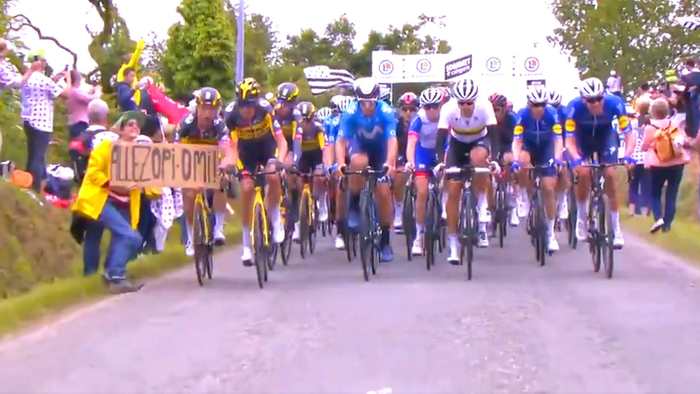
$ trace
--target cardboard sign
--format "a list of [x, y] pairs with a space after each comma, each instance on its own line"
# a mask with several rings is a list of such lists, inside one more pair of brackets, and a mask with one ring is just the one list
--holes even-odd
[[118, 142], [113, 145], [111, 163], [111, 177], [110, 184], [117, 186], [128, 186], [136, 184], [142, 187], [171, 187], [194, 188], [219, 188], [218, 168], [219, 162], [219, 146], [180, 144], [130, 144]]

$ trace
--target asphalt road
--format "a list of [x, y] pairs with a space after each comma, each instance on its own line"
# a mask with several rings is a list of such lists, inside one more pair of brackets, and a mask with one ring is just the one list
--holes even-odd
[[215, 279], [204, 288], [197, 286], [192, 266], [149, 283], [140, 293], [114, 297], [75, 310], [51, 323], [0, 343], [0, 393], [62, 392], [67, 393], [489, 393], [537, 392], [542, 393], [600, 392], [691, 393], [700, 388], [700, 275], [692, 268], [628, 235], [626, 248], [617, 255], [619, 264], [612, 281], [592, 272], [587, 251], [564, 248], [542, 268], [536, 265], [525, 235], [520, 230], [507, 240], [507, 249], [477, 250], [474, 279], [466, 282], [465, 267], [452, 267], [441, 260], [432, 272], [425, 271], [423, 258], [405, 262], [402, 238], [394, 237], [398, 261], [383, 265], [370, 283], [363, 282], [358, 260], [352, 264], [330, 247], [331, 239], [322, 239], [315, 257], [300, 262], [298, 255], [292, 265], [275, 270], [266, 289], [258, 290], [253, 269], [241, 267], [237, 248], [215, 256]]

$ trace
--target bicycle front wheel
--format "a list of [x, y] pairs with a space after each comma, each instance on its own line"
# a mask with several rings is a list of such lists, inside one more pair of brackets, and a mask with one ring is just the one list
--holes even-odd
[[267, 252], [265, 242], [263, 208], [262, 204], [255, 204], [253, 220], [253, 231], [254, 257], [258, 284], [260, 289], [262, 289], [267, 276]]
[[411, 252], [412, 244], [416, 236], [416, 231], [414, 211], [414, 197], [415, 192], [411, 186], [404, 192], [403, 213], [402, 211], [403, 226], [406, 244], [407, 258], [410, 262], [412, 259], [412, 254]]
[[210, 258], [209, 253], [209, 249], [207, 246], [207, 236], [206, 231], [207, 221], [205, 217], [205, 209], [201, 203], [196, 203], [194, 207], [193, 224], [193, 244], [195, 253], [194, 257], [197, 280], [200, 286], [204, 286], [204, 280], [207, 276], [207, 267]]
[[472, 277], [472, 267], [475, 237], [475, 231], [476, 231], [472, 197], [470, 190], [464, 190], [461, 201], [459, 227], [461, 241], [460, 264], [463, 264], [464, 256], [466, 253], [467, 271], [467, 277], [470, 281]]
[[607, 214], [607, 209], [603, 209], [603, 214], [599, 216], [599, 220], [604, 220], [606, 227], [602, 230], [603, 236], [600, 242], [602, 259], [604, 264], [606, 277], [611, 280], [614, 268], [614, 253], [613, 238], [614, 240], [613, 228], [610, 215]]

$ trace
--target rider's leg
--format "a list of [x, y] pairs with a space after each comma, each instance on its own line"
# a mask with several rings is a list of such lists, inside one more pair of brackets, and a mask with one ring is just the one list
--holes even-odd
[[394, 213], [393, 224], [396, 230], [402, 228], [402, 221], [403, 201], [405, 189], [405, 185], [407, 180], [407, 174], [403, 171], [403, 167], [399, 167], [395, 173], [392, 188], [393, 186]]
[[[282, 243], [284, 239], [284, 229], [282, 225], [280, 213], [281, 189], [281, 178], [278, 172], [271, 175], [266, 176], [267, 189], [265, 205], [270, 216], [269, 218], [273, 229], [273, 242], [278, 243]], [[270, 172], [275, 170], [275, 164], [269, 162], [266, 168], [266, 172]]]
[[[348, 184], [350, 192], [350, 205], [348, 208], [347, 223], [349, 227], [356, 228], [359, 226], [359, 195], [366, 179], [360, 175], [351, 175], [348, 179]], [[369, 163], [369, 159], [366, 153], [356, 153], [351, 156], [350, 165], [350, 169], [353, 171], [360, 171], [366, 168]]]
[[[479, 246], [484, 247], [488, 246], [487, 226], [490, 221], [490, 217], [488, 209], [487, 191], [490, 183], [491, 183], [489, 174], [475, 174], [473, 178], [474, 180], [473, 185], [477, 199], [477, 209], [479, 221]], [[471, 149], [470, 157], [473, 165], [478, 166], [484, 166], [488, 165], [488, 149], [482, 146], [477, 146]]]
[[416, 235], [413, 246], [413, 254], [422, 254], [422, 249], [424, 229], [426, 208], [428, 192], [428, 175], [423, 173], [415, 175], [416, 197], [415, 211], [416, 225]]
[[227, 197], [225, 193], [219, 190], [215, 191], [214, 190], [212, 209], [214, 213], [214, 238], [216, 242], [221, 242], [225, 241], [224, 227], [225, 221], [225, 217], [227, 202]]
[[321, 176], [323, 175], [323, 169], [318, 166], [317, 167], [314, 172], [313, 190], [315, 199], [318, 203], [319, 213], [319, 220], [324, 221], [328, 219], [328, 212], [327, 195], [326, 197], [327, 189], [327, 180]]
[[568, 219], [568, 192], [571, 185], [571, 179], [568, 167], [563, 167], [559, 173], [557, 179], [556, 189], [555, 189], [557, 200], [558, 215], [560, 219]]
[[250, 247], [251, 247], [251, 235], [252, 213], [252, 208], [254, 196], [254, 183], [252, 177], [246, 176], [240, 180], [241, 214], [240, 216], [241, 220], [243, 255], [244, 263], [252, 258]]

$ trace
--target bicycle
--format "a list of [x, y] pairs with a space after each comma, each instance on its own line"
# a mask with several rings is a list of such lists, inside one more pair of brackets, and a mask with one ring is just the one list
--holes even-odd
[[550, 164], [523, 167], [523, 169], [529, 170], [530, 179], [534, 181], [534, 192], [531, 198], [530, 209], [527, 220], [527, 232], [531, 238], [531, 243], [534, 247], [536, 260], [543, 267], [546, 262], [546, 256], [551, 254], [548, 249], [547, 224], [544, 202], [541, 186], [541, 170], [551, 168]]
[[511, 197], [508, 188], [509, 181], [506, 177], [506, 172], [501, 170], [494, 178], [496, 184], [495, 195], [495, 208], [493, 217], [493, 231], [498, 234], [499, 244], [500, 249], [504, 247], [504, 239], [507, 235], [508, 219], [510, 215], [512, 208], [509, 203]]
[[258, 166], [254, 174], [249, 174], [254, 180], [253, 219], [251, 225], [251, 239], [258, 284], [261, 289], [264, 287], [264, 282], [268, 281], [268, 270], [272, 270], [271, 263], [271, 257], [274, 252], [275, 245], [271, 240], [272, 236], [270, 223], [268, 214], [265, 207], [264, 198], [265, 176], [278, 174], [278, 170], [266, 171], [262, 166]]
[[588, 235], [589, 251], [591, 255], [594, 271], [596, 273], [600, 271], [601, 261], [605, 267], [605, 273], [608, 279], [612, 279], [614, 267], [614, 250], [616, 250], [613, 244], [614, 236], [612, 229], [612, 221], [608, 211], [604, 190], [605, 184], [604, 169], [610, 167], [615, 167], [624, 165], [624, 163], [615, 163], [611, 164], [599, 163], [595, 154], [591, 163], [581, 165], [584, 167], [591, 168], [591, 185], [592, 191], [589, 204], [588, 219]]
[[[364, 280], [369, 282], [370, 274], [376, 275], [376, 267], [380, 258], [380, 254], [381, 228], [379, 223], [374, 194], [375, 185], [386, 175], [387, 171], [386, 167], [381, 170], [374, 170], [369, 167], [359, 171], [353, 171], [343, 168], [343, 173], [345, 176], [360, 175], [366, 178], [365, 185], [360, 193], [359, 209], [360, 213], [359, 245], [363, 271]], [[345, 246], [349, 249], [349, 244]]]
[[426, 258], [426, 267], [428, 271], [435, 263], [435, 252], [436, 248], [442, 253], [442, 240], [444, 229], [442, 217], [441, 189], [439, 185], [440, 183], [436, 176], [431, 176], [428, 185], [428, 197], [426, 205], [425, 223], [424, 230], [424, 251]]
[[314, 178], [325, 178], [325, 175], [319, 175], [312, 172], [308, 173], [301, 173], [294, 169], [291, 172], [301, 177], [303, 185], [299, 203], [300, 241], [300, 256], [305, 259], [307, 245], [310, 254], [314, 253], [316, 240], [316, 232], [319, 226], [318, 219], [318, 210], [315, 198], [312, 191], [312, 182]]
[[568, 233], [568, 243], [572, 249], [576, 249], [578, 241], [576, 235], [576, 223], [578, 212], [578, 208], [576, 203], [575, 186], [578, 182], [577, 177], [573, 173], [573, 171], [570, 171], [571, 181], [571, 185], [568, 191], [567, 196], [569, 204], [568, 205], [569, 212], [567, 222], [566, 220], [566, 225]]
[[[293, 214], [294, 210], [292, 206], [293, 202], [292, 202], [288, 192], [288, 187], [286, 178], [282, 177], [282, 199], [280, 204], [281, 206], [281, 216], [283, 221], [285, 232], [285, 238], [278, 248], [280, 257], [284, 266], [288, 265], [291, 254], [292, 246], [292, 237], [294, 228], [294, 224], [296, 219]], [[277, 253], [275, 253], [273, 258], [276, 258]]]
[[417, 235], [415, 219], [415, 209], [414, 204], [416, 197], [416, 189], [414, 181], [415, 177], [415, 173], [412, 171], [407, 171], [409, 175], [406, 182], [406, 186], [404, 196], [402, 216], [403, 227], [406, 243], [407, 257], [410, 262], [412, 259], [412, 244]]
[[[352, 259], [357, 256], [357, 234], [353, 232], [349, 231], [347, 224], [347, 217], [341, 220], [337, 223], [338, 229], [337, 231], [342, 234], [343, 239], [345, 246], [346, 255], [348, 262], [352, 262]], [[344, 195], [346, 211], [350, 205], [350, 195], [347, 183], [347, 177], [343, 176], [339, 181], [341, 190], [345, 195]]]
[[449, 175], [457, 175], [463, 179], [463, 185], [460, 202], [459, 211], [458, 231], [460, 243], [460, 258], [459, 265], [464, 265], [464, 255], [466, 252], [467, 268], [467, 279], [472, 280], [472, 267], [474, 251], [474, 245], [477, 243], [479, 226], [478, 217], [476, 210], [476, 200], [471, 189], [472, 177], [475, 174], [490, 174], [492, 171], [491, 167], [485, 166], [480, 166], [466, 165], [460, 168], [458, 167], [446, 168], [445, 173]]
[[200, 286], [203, 286], [205, 279], [212, 280], [213, 262], [213, 250], [214, 246], [213, 235], [212, 214], [208, 199], [206, 198], [204, 190], [200, 190], [196, 195], [194, 200], [193, 217], [193, 234], [194, 258], [197, 280]]

